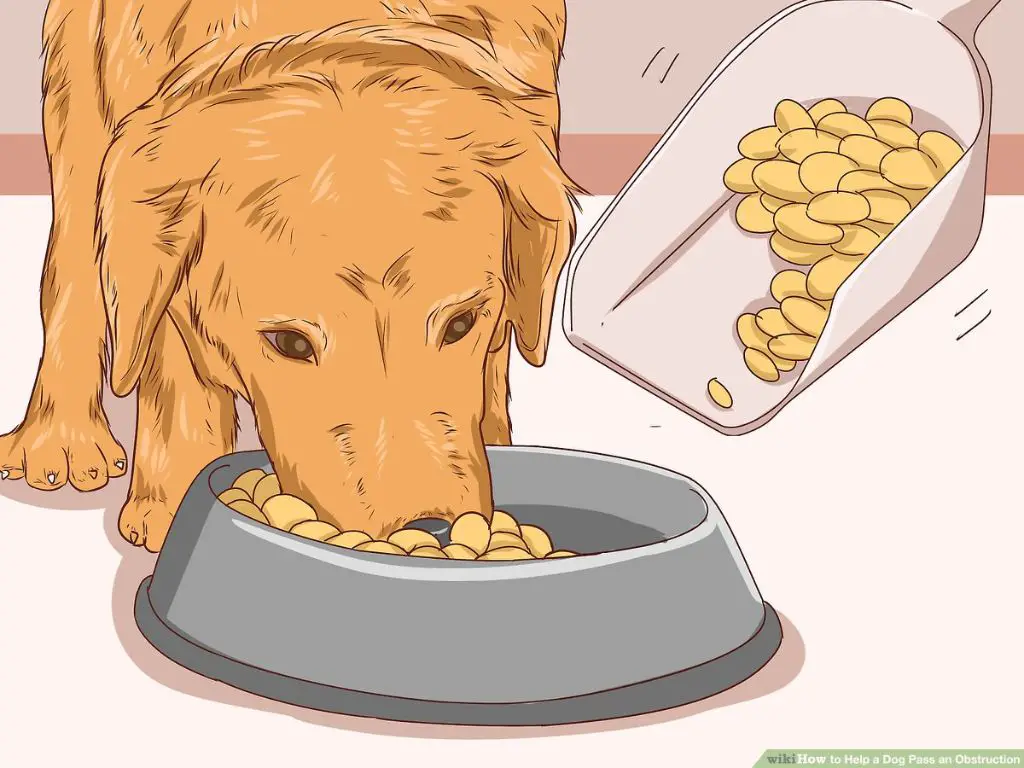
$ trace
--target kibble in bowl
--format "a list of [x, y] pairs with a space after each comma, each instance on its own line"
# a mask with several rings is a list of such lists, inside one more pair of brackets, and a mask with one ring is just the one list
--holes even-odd
[[538, 526], [519, 524], [512, 515], [502, 510], [494, 510], [490, 520], [478, 512], [466, 512], [455, 519], [444, 542], [426, 530], [408, 526], [391, 534], [384, 540], [375, 540], [366, 532], [358, 530], [341, 530], [332, 524], [318, 519], [314, 507], [298, 497], [283, 493], [275, 473], [258, 468], [241, 473], [229, 488], [218, 495], [218, 500], [235, 511], [257, 522], [303, 537], [346, 549], [390, 555], [478, 561], [522, 561], [576, 556], [576, 552], [554, 547], [548, 534]]

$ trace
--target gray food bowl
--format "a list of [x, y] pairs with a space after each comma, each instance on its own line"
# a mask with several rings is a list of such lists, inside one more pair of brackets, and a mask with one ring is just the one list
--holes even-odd
[[135, 614], [142, 633], [164, 655], [195, 672], [261, 696], [319, 710], [411, 722], [488, 725], [546, 725], [610, 719], [671, 708], [722, 692], [755, 674], [776, 652], [783, 636], [777, 615], [762, 599], [726, 521], [710, 496], [688, 477], [647, 464], [595, 454], [545, 448], [489, 447], [495, 504], [522, 522], [542, 526], [557, 546], [581, 552], [579, 557], [543, 561], [475, 562], [407, 558], [342, 549], [272, 529], [236, 513], [215, 499], [244, 470], [270, 466], [265, 452], [234, 453], [211, 464], [195, 480], [173, 522], [153, 575], [139, 585]]

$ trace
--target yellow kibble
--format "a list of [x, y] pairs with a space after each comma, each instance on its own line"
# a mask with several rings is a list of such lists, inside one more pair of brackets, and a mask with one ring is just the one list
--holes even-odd
[[843, 238], [843, 232], [840, 227], [815, 221], [808, 216], [807, 206], [802, 204], [791, 204], [781, 207], [774, 215], [774, 223], [779, 232], [792, 240], [812, 244], [829, 244], [837, 242]]
[[858, 135], [875, 136], [872, 128], [863, 118], [848, 112], [828, 114], [817, 123], [818, 129], [831, 133], [841, 138], [851, 135]]
[[758, 192], [758, 187], [753, 183], [752, 173], [760, 161], [753, 160], [746, 158], [742, 158], [732, 164], [725, 172], [723, 179], [725, 186], [734, 192], [741, 193], [749, 193]]
[[505, 532], [519, 535], [520, 527], [516, 520], [512, 516], [506, 512], [501, 510], [494, 510], [492, 516], [489, 527], [492, 534], [496, 533]]
[[505, 547], [517, 547], [528, 551], [528, 547], [524, 540], [518, 535], [508, 532], [498, 532], [492, 534], [488, 544], [488, 550], [498, 549]]
[[773, 213], [766, 209], [761, 203], [759, 192], [744, 197], [737, 206], [735, 213], [736, 222], [739, 227], [747, 232], [763, 234], [769, 233], [774, 231]]
[[440, 544], [436, 537], [424, 530], [406, 528], [396, 531], [389, 536], [387, 540], [388, 542], [397, 546], [406, 552], [410, 552], [414, 549], [427, 546], [440, 548]]
[[521, 531], [522, 537], [534, 557], [543, 558], [552, 551], [552, 544], [549, 536], [544, 530], [536, 526], [530, 525], [521, 525]]
[[372, 537], [362, 531], [351, 530], [353, 531], [347, 531], [326, 540], [326, 543], [343, 548], [353, 548], [361, 544], [372, 541]]
[[441, 559], [448, 559], [448, 557], [443, 550], [437, 547], [424, 546], [413, 549], [409, 554], [414, 557]]
[[443, 551], [449, 559], [462, 560], [474, 560], [478, 557], [478, 553], [466, 546], [459, 544], [449, 544], [443, 548]]
[[761, 205], [767, 210], [773, 213], [781, 207], [789, 202], [785, 200], [775, 197], [766, 193], [761, 193], [760, 198]]
[[305, 520], [315, 520], [317, 516], [315, 510], [303, 500], [287, 494], [281, 494], [270, 497], [263, 505], [262, 510], [272, 526], [287, 530], [296, 524]]
[[259, 481], [254, 488], [252, 496], [254, 502], [258, 506], [262, 507], [268, 499], [281, 493], [281, 488], [276, 474], [268, 474]]
[[808, 298], [797, 296], [791, 296], [781, 301], [781, 311], [786, 320], [805, 334], [818, 338], [821, 334], [828, 318], [828, 311], [820, 305]]
[[534, 559], [528, 550], [514, 547], [503, 547], [496, 549], [489, 550], [476, 559], [479, 561], [501, 561], [530, 560]]
[[861, 135], [851, 135], [842, 139], [839, 146], [839, 153], [851, 159], [862, 169], [878, 172], [882, 157], [893, 149], [889, 145], [875, 138]]
[[888, 181], [898, 186], [913, 190], [926, 190], [932, 188], [941, 175], [938, 167], [927, 154], [916, 148], [908, 147], [902, 147], [892, 151], [883, 157], [880, 166], [881, 175]]
[[324, 521], [314, 520], [310, 521], [306, 520], [296, 524], [290, 530], [291, 533], [307, 538], [323, 542], [339, 535], [340, 531], [334, 526]]
[[786, 98], [778, 103], [774, 112], [775, 125], [784, 133], [801, 128], [813, 128], [815, 124], [809, 112], [800, 103]]
[[817, 123], [824, 117], [830, 114], [839, 113], [847, 111], [846, 106], [839, 100], [832, 98], [826, 98], [814, 104], [808, 111], [813, 120]]
[[807, 286], [809, 295], [816, 300], [832, 300], [841, 285], [856, 269], [860, 262], [859, 260], [838, 256], [830, 256], [814, 265], [808, 274]]
[[834, 251], [845, 256], [863, 256], [871, 252], [878, 244], [881, 238], [871, 228], [855, 224], [843, 226], [843, 238], [838, 242], [831, 245]]
[[708, 393], [713, 402], [721, 408], [728, 409], [732, 407], [733, 401], [731, 394], [727, 388], [716, 378], [709, 379], [707, 387]]
[[786, 158], [798, 164], [811, 154], [822, 152], [837, 152], [840, 141], [839, 137], [827, 132], [813, 128], [802, 128], [794, 130], [782, 135], [778, 142], [778, 150]]
[[877, 119], [868, 121], [879, 140], [891, 147], [918, 147], [918, 135], [913, 129], [898, 121], [885, 119]]
[[[804, 273], [798, 270], [783, 270], [776, 274], [772, 280], [770, 286], [771, 295], [780, 303], [787, 297], [796, 296], [806, 296], [806, 277]], [[746, 346], [753, 346], [751, 343]]]
[[919, 138], [918, 148], [927, 155], [942, 175], [949, 172], [964, 154], [964, 150], [955, 139], [939, 131], [924, 131]]
[[770, 337], [791, 333], [799, 333], [800, 331], [789, 323], [782, 314], [779, 308], [772, 307], [760, 310], [756, 315], [756, 322], [759, 329]]
[[782, 259], [792, 264], [803, 266], [812, 265], [831, 254], [831, 249], [826, 245], [816, 245], [795, 241], [776, 231], [770, 238], [770, 246], [773, 252]]
[[779, 357], [796, 361], [802, 361], [810, 358], [817, 340], [811, 336], [803, 334], [788, 334], [771, 339], [769, 343], [770, 350]]
[[758, 160], [771, 159], [778, 154], [777, 144], [783, 133], [775, 125], [756, 129], [747, 134], [740, 140], [738, 147], [739, 153], [746, 158]]
[[552, 559], [569, 557], [573, 557], [577, 556], [577, 553], [571, 551], [565, 550], [557, 550], [559, 551], [554, 551], [545, 556], [545, 559]]
[[248, 471], [240, 475], [233, 484], [233, 487], [242, 490], [251, 498], [258, 482], [264, 478], [267, 474], [264, 470], [256, 468]]
[[218, 496], [218, 500], [226, 505], [230, 505], [232, 502], [242, 500], [252, 502], [251, 496], [241, 489], [232, 487], [223, 492]]
[[354, 547], [355, 551], [395, 555], [406, 555], [406, 552], [399, 547], [386, 541], [373, 540], [375, 541], [365, 542]]
[[887, 190], [866, 190], [861, 193], [868, 202], [870, 210], [868, 218], [872, 221], [865, 225], [871, 226], [871, 222], [876, 222], [884, 224], [895, 224], [899, 222], [909, 214], [911, 206], [908, 200], [898, 193]]
[[855, 223], [867, 218], [870, 212], [870, 207], [867, 199], [859, 193], [836, 191], [828, 191], [817, 195], [808, 203], [807, 210], [808, 217], [820, 223], [841, 225]]
[[858, 164], [847, 156], [833, 152], [821, 152], [809, 156], [799, 165], [798, 176], [801, 185], [812, 193], [816, 194], [837, 189], [840, 181], [843, 176], [859, 168]]
[[456, 519], [451, 528], [450, 535], [451, 542], [461, 544], [468, 547], [479, 555], [486, 551], [490, 535], [489, 521], [480, 514], [475, 512], [469, 512], [461, 515]]
[[[774, 382], [780, 380], [780, 373], [772, 358], [767, 354], [758, 350], [747, 347], [744, 351], [744, 361], [748, 369], [756, 376], [760, 379], [767, 382]], [[771, 341], [768, 342], [770, 347]]]
[[913, 113], [911, 107], [905, 102], [895, 97], [884, 97], [873, 102], [866, 112], [867, 120], [885, 119], [896, 121], [906, 126], [912, 125], [913, 119]]
[[811, 192], [800, 182], [800, 166], [788, 160], [780, 160], [776, 159], [762, 162], [754, 168], [752, 176], [755, 188], [773, 197], [797, 203], [805, 203], [812, 197]]

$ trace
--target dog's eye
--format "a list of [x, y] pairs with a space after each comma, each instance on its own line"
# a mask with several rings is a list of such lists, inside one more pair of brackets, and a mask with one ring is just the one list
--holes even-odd
[[310, 360], [313, 356], [314, 351], [312, 345], [306, 337], [296, 331], [280, 331], [265, 334], [268, 339], [277, 351], [285, 357], [296, 360]]
[[460, 340], [466, 336], [472, 328], [476, 320], [475, 312], [469, 311], [462, 313], [451, 319], [446, 327], [443, 340], [444, 344], [451, 344]]

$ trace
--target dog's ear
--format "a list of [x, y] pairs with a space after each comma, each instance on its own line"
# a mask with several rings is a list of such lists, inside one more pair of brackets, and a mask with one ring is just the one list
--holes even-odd
[[201, 246], [202, 212], [197, 199], [203, 172], [197, 173], [200, 152], [194, 145], [191, 153], [183, 151], [177, 125], [148, 123], [143, 108], [121, 126], [105, 158], [99, 186], [96, 234], [101, 283], [112, 345], [110, 372], [112, 391], [120, 397], [132, 392], [146, 363], [152, 339], [174, 293], [181, 284], [189, 261], [196, 257]]
[[552, 319], [553, 307], [558, 278], [575, 240], [575, 196], [582, 191], [565, 175], [552, 152], [542, 145], [532, 152], [525, 153], [514, 161], [515, 168], [504, 175], [502, 186], [506, 210], [504, 277], [509, 296], [507, 314], [515, 332], [518, 350], [531, 365], [541, 366], [545, 361]]

